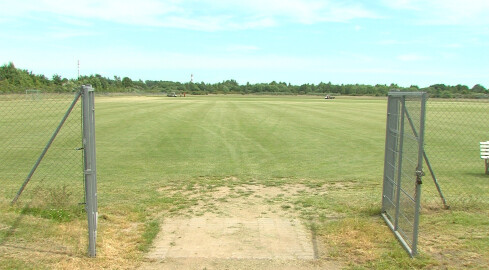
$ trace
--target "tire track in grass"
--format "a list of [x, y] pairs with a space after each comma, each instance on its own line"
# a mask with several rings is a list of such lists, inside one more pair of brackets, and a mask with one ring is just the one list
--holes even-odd
[[[304, 171], [303, 167], [309, 168], [310, 175], [324, 176], [331, 175], [330, 171], [339, 171], [346, 176], [352, 174], [354, 170], [365, 171], [364, 167], [366, 163], [362, 161], [361, 157], [377, 156], [382, 150], [385, 124], [384, 101], [380, 101], [360, 103], [352, 113], [350, 101], [342, 103], [327, 103], [311, 100], [299, 101], [286, 102], [286, 111], [282, 110], [285, 104], [271, 102], [265, 105], [270, 110], [279, 113], [286, 124], [278, 128], [284, 135], [276, 137], [284, 144], [291, 154], [297, 153], [300, 162], [292, 165], [298, 170]], [[353, 127], [357, 127], [360, 132], [352, 133]], [[379, 129], [378, 133], [372, 132], [373, 129]], [[380, 119], [377, 121], [372, 119]]]
[[248, 102], [243, 102], [239, 103], [236, 114], [240, 117], [236, 119], [236, 130], [233, 132], [248, 144], [242, 144], [242, 151], [247, 154], [246, 159], [253, 161], [251, 168], [256, 171], [265, 171], [267, 178], [279, 176], [282, 174], [277, 172], [277, 164], [279, 164], [281, 159], [280, 147], [281, 143], [280, 132], [277, 131], [281, 126], [283, 119], [282, 115], [271, 112], [267, 101], [262, 101], [251, 104]]
[[[249, 149], [257, 149], [261, 152], [266, 154], [270, 152], [265, 148], [257, 143], [252, 139], [242, 134], [242, 130], [239, 130], [241, 119], [238, 119], [237, 114], [237, 107], [236, 102], [230, 101], [222, 101], [214, 104], [214, 106], [205, 116], [203, 121], [197, 126], [210, 136], [217, 146], [223, 146], [229, 158], [228, 163], [222, 165], [229, 167], [227, 172], [233, 172], [234, 175], [242, 175], [249, 171], [248, 157], [244, 156]], [[267, 156], [271, 159], [271, 154]]]
[[[222, 172], [221, 176], [230, 174], [240, 176], [253, 177], [257, 175], [263, 175], [265, 172], [258, 172], [264, 169], [263, 163], [272, 163], [276, 162], [277, 156], [273, 151], [277, 144], [270, 144], [269, 137], [274, 136], [276, 128], [283, 118], [270, 116], [262, 106], [244, 104], [240, 101], [232, 100], [222, 100], [209, 104], [205, 111], [199, 114], [201, 118], [197, 121], [187, 119], [187, 124], [191, 124], [202, 132], [200, 135], [200, 144], [209, 144], [204, 148], [212, 148], [208, 146], [214, 146], [214, 148], [223, 148], [213, 151], [219, 151], [218, 160], [222, 159], [223, 155], [229, 157], [229, 161], [224, 164], [216, 164], [217, 166], [222, 165], [227, 167], [226, 173]], [[247, 107], [251, 107], [251, 113], [247, 112]], [[261, 124], [265, 122], [270, 122], [265, 125]], [[195, 141], [190, 144], [197, 144]]]
[[101, 172], [107, 170], [112, 174], [123, 176], [127, 174], [134, 175], [130, 170], [141, 173], [136, 178], [140, 178], [151, 173], [157, 173], [166, 160], [165, 155], [170, 159], [182, 152], [181, 148], [187, 144], [174, 144], [170, 142], [175, 139], [175, 130], [181, 130], [181, 125], [178, 120], [178, 115], [187, 115], [201, 110], [202, 103], [191, 104], [162, 102], [142, 103], [137, 100], [133, 102], [126, 102], [121, 106], [116, 106], [116, 114], [112, 109], [112, 102], [108, 107], [103, 107], [97, 111], [97, 127], [97, 138], [98, 154], [101, 165]]

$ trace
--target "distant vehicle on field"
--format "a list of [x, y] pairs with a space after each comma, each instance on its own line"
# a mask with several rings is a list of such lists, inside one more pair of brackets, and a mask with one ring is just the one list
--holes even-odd
[[172, 93], [168, 93], [167, 96], [170, 97], [177, 97], [176, 93], [174, 92]]
[[326, 94], [325, 99], [335, 99], [335, 97], [333, 96], [327, 95]]

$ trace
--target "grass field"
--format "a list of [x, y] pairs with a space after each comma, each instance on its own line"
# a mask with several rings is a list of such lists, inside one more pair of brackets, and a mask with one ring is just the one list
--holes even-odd
[[[346, 268], [404, 269], [421, 268], [489, 268], [489, 210], [486, 204], [453, 207], [450, 211], [435, 207], [422, 210], [419, 250], [421, 255], [414, 259], [408, 257], [380, 217], [386, 114], [386, 98], [341, 98], [326, 100], [316, 97], [283, 97], [215, 96], [177, 98], [155, 97], [119, 96], [120, 97], [96, 97], [96, 117], [99, 209], [98, 256], [94, 259], [86, 258], [86, 219], [78, 204], [80, 184], [54, 189], [43, 189], [41, 184], [32, 201], [48, 201], [53, 198], [67, 198], [57, 206], [72, 215], [65, 219], [22, 209], [23, 205], [9, 206], [10, 194], [4, 190], [0, 195], [0, 268], [135, 268], [142, 264], [161, 223], [169, 216], [197, 216], [209, 212], [220, 212], [220, 203], [237, 198], [245, 200], [253, 198], [278, 209], [285, 215], [298, 216], [315, 234], [323, 250], [319, 260], [336, 261]], [[267, 198], [249, 186], [278, 188], [282, 191]], [[482, 176], [477, 178], [477, 190], [486, 196], [488, 184]], [[231, 191], [224, 197], [214, 200], [215, 192], [223, 187]], [[19, 183], [3, 182], [7, 190], [15, 190]], [[56, 208], [45, 203], [44, 208]]]

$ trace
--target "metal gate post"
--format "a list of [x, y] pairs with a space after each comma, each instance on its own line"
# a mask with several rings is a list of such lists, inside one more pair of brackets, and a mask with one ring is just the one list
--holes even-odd
[[95, 127], [94, 104], [94, 90], [91, 85], [83, 85], [82, 90], [83, 100], [82, 98], [83, 128], [83, 138], [84, 160], [85, 199], [86, 204], [85, 207], [87, 213], [88, 223], [88, 233], [89, 237], [88, 246], [88, 254], [91, 258], [96, 256], [96, 247], [97, 225], [98, 214], [97, 197], [96, 166], [95, 137]]
[[425, 124], [426, 104], [427, 94], [423, 93], [421, 97], [420, 127], [418, 138], [418, 162], [416, 172], [416, 180], [415, 193], [415, 211], [413, 229], [413, 238], [411, 256], [417, 255], [418, 230], [419, 226], [419, 215], [420, 209], [421, 187], [422, 181], [421, 179], [424, 174], [422, 169], [423, 165], [424, 151], [424, 134]]
[[405, 106], [405, 96], [403, 96], [401, 100], [401, 119], [399, 135], [399, 148], [398, 150], [399, 152], [397, 164], [398, 165], [397, 170], [397, 181], [396, 200], [395, 204], [396, 206], [396, 210], [394, 224], [394, 230], [398, 232], [399, 226], [400, 204], [401, 189], [402, 181], [402, 167], [403, 157], [402, 152], [403, 154], [404, 134], [404, 118], [406, 109]]
[[396, 176], [396, 158], [398, 150], [397, 147], [397, 140], [399, 132], [399, 123], [400, 105], [399, 98], [395, 97], [389, 96], [387, 114], [386, 135], [384, 165], [383, 197], [382, 198], [382, 212], [386, 212], [388, 203], [394, 203], [394, 198], [395, 192], [394, 188]]

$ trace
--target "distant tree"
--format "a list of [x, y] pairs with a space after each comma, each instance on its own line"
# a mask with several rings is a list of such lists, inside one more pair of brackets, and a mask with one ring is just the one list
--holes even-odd
[[309, 84], [302, 84], [299, 88], [299, 94], [306, 94], [312, 92], [312, 86]]
[[132, 87], [133, 83], [133, 82], [130, 78], [126, 77], [125, 76], [122, 80], [122, 85], [125, 89], [126, 88]]
[[486, 93], [487, 91], [487, 89], [481, 85], [479, 84], [477, 84], [473, 86], [471, 90], [474, 92], [479, 93]]
[[449, 91], [447, 90], [445, 90], [441, 92], [440, 95], [441, 98], [453, 98], [453, 94]]
[[431, 85], [430, 88], [433, 88], [437, 94], [439, 94], [443, 91], [447, 91], [449, 90], [449, 86], [448, 88], [445, 84], [433, 84], [435, 85]]
[[327, 84], [326, 84], [322, 82], [320, 84], [319, 82], [318, 88], [319, 92], [324, 93], [331, 93], [332, 91], [331, 86], [331, 82], [330, 82]]
[[142, 90], [146, 89], [146, 85], [141, 79], [137, 81], [133, 81], [132, 83], [133, 87], [137, 88], [138, 90]]
[[464, 95], [469, 93], [469, 88], [465, 85], [463, 85], [459, 84], [455, 86], [455, 92], [459, 93], [460, 94], [464, 94]]
[[195, 83], [190, 82], [188, 86], [189, 90], [192, 92], [197, 92], [202, 90], [200, 89], [198, 84], [193, 84]]
[[378, 84], [376, 85], [375, 86], [375, 95], [382, 96], [386, 96], [390, 90], [392, 90], [389, 86], [385, 85]]
[[52, 77], [52, 81], [55, 85], [60, 86], [62, 83], [62, 77], [60, 75], [56, 74], [55, 73]]
[[323, 93], [329, 93], [347, 95], [366, 95], [385, 96], [390, 90], [397, 89], [404, 91], [424, 91], [429, 93], [431, 97], [459, 97], [476, 98], [487, 97], [488, 91], [484, 86], [477, 84], [470, 88], [460, 84], [453, 86], [442, 84], [434, 84], [425, 88], [421, 88], [414, 84], [409, 87], [402, 87], [393, 83], [389, 85], [381, 84], [372, 85], [358, 84], [337, 84], [327, 83], [294, 85], [290, 83], [272, 81], [268, 83], [260, 83], [240, 85], [236, 80], [231, 79], [216, 83], [184, 83], [169, 81], [144, 81], [140, 80], [134, 81], [127, 77], [113, 76], [113, 79], [104, 77], [99, 74], [87, 76], [81, 76], [76, 79], [68, 80], [55, 73], [50, 80], [43, 74], [37, 75], [27, 70], [17, 69], [13, 62], [0, 66], [0, 93], [22, 93], [27, 89], [33, 88], [49, 92], [69, 92], [83, 84], [90, 84], [100, 92], [127, 92], [127, 91], [192, 93], [198, 94], [217, 93], [240, 93], [244, 94], [259, 93], [304, 94]]
[[12, 91], [12, 87], [10, 85], [8, 80], [4, 79], [0, 79], [0, 94], [7, 93], [13, 92]]

